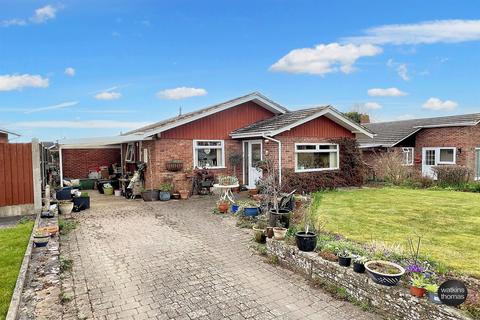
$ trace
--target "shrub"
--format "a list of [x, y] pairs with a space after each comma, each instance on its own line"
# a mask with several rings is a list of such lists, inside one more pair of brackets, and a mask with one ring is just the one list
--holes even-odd
[[293, 169], [284, 170], [284, 191], [289, 191], [296, 190], [300, 193], [304, 192], [308, 193], [326, 189], [331, 189], [340, 187], [357, 186], [361, 186], [364, 181], [364, 165], [355, 139], [349, 138], [337, 138], [328, 141], [339, 145], [340, 159], [340, 170], [302, 173], [295, 173]]
[[414, 170], [412, 166], [405, 166], [403, 163], [403, 154], [399, 149], [394, 149], [394, 150], [378, 154], [373, 164], [373, 168], [376, 177], [380, 178], [381, 180], [389, 182], [395, 185], [399, 185], [407, 181], [411, 180], [415, 175]]
[[469, 180], [471, 172], [470, 169], [464, 166], [456, 165], [444, 165], [438, 166], [433, 167], [433, 170], [436, 175], [437, 179], [437, 183], [441, 186], [453, 186], [461, 184], [466, 182]]

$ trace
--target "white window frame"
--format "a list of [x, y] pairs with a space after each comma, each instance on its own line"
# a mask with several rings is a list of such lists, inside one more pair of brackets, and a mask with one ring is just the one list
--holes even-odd
[[[295, 158], [295, 162], [294, 164], [295, 168], [295, 172], [301, 173], [302, 172], [308, 172], [329, 171], [338, 170], [340, 162], [340, 156], [339, 158], [340, 152], [339, 145], [332, 143], [295, 143], [294, 148]], [[298, 153], [331, 153], [336, 151], [336, 161], [337, 165], [336, 167], [328, 168], [301, 169], [298, 169]], [[302, 146], [305, 145], [311, 145], [316, 146], [316, 150], [297, 150], [297, 146]], [[318, 147], [327, 145], [329, 146], [333, 145], [336, 146], [336, 149], [321, 149]]]
[[[411, 161], [406, 163], [403, 162], [404, 158], [402, 160], [402, 164], [405, 166], [413, 166], [414, 162], [415, 154], [415, 148], [413, 147], [403, 147], [402, 150], [402, 154], [403, 156], [410, 151], [411, 151], [412, 154]], [[407, 159], [408, 161], [408, 156]]]
[[221, 166], [212, 167], [208, 167], [208, 169], [224, 169], [226, 168], [225, 163], [226, 162], [225, 155], [225, 147], [224, 140], [211, 140], [204, 139], [200, 140], [193, 140], [193, 168], [204, 168], [199, 166], [198, 167], [198, 162], [196, 150], [201, 149], [205, 149], [208, 147], [201, 146], [197, 146], [197, 142], [219, 142], [222, 144], [219, 146], [210, 146], [207, 148], [212, 149], [221, 149], [222, 151], [222, 157], [223, 165]]
[[[456, 163], [456, 155], [457, 151], [456, 147], [439, 147], [437, 148], [436, 149], [436, 156], [438, 156], [437, 161], [438, 159], [437, 164], [440, 165], [455, 165]], [[441, 150], [453, 150], [453, 161], [441, 161], [441, 157], [440, 156]]]
[[480, 167], [478, 165], [479, 161], [478, 158], [480, 151], [480, 147], [476, 148], [475, 149], [475, 181], [480, 181]]
[[[135, 147], [134, 143], [128, 143], [127, 146], [126, 150], [125, 161], [130, 163], [135, 162]], [[129, 157], [129, 149], [131, 149], [131, 157]]]

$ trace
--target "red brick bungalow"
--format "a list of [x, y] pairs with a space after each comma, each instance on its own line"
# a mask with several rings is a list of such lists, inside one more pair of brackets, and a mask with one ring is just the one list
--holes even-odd
[[[350, 138], [355, 139], [357, 135], [374, 136], [367, 129], [355, 123], [333, 108], [329, 106], [290, 111], [259, 93], [255, 92], [244, 96], [134, 130], [112, 139], [104, 139], [104, 148], [121, 146], [120, 160], [125, 171], [133, 171], [135, 162], [144, 160], [151, 169], [153, 181], [149, 181], [149, 169], [145, 175], [147, 189], [151, 186], [156, 188], [164, 181], [169, 180], [173, 181], [176, 189], [189, 189], [191, 184], [183, 171], [171, 172], [166, 169], [168, 163], [174, 160], [182, 160], [184, 170], [206, 167], [217, 174], [237, 175], [241, 183], [251, 188], [255, 188], [255, 182], [261, 174], [254, 165], [263, 158], [264, 150], [269, 149], [280, 172], [287, 169], [299, 172], [339, 171], [342, 154], [338, 145], [330, 141], [334, 138]], [[236, 172], [228, 159], [234, 154], [242, 156], [243, 164], [236, 167]], [[96, 142], [85, 140], [75, 142], [76, 148], [81, 148], [82, 143], [99, 144]], [[68, 146], [63, 146], [63, 155]]]
[[435, 177], [431, 168], [438, 165], [461, 165], [470, 168], [476, 180], [480, 179], [480, 113], [472, 114], [407, 120], [388, 122], [363, 124], [375, 134], [374, 138], [360, 137], [359, 142], [365, 162], [372, 164], [379, 153], [397, 148], [404, 153], [404, 165], [415, 166], [425, 176]]

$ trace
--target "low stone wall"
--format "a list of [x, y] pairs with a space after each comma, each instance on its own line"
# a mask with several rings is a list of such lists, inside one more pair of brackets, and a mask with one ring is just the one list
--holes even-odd
[[422, 299], [411, 296], [408, 289], [400, 285], [389, 287], [376, 284], [369, 278], [367, 274], [359, 274], [354, 272], [352, 268], [347, 268], [340, 266], [334, 262], [328, 261], [320, 257], [315, 252], [309, 253], [299, 251], [296, 246], [287, 245], [285, 242], [268, 239], [267, 244], [267, 250], [269, 255], [273, 255], [277, 257], [280, 264], [303, 274], [307, 277], [313, 279], [317, 279], [335, 286], [344, 288], [349, 295], [360, 302], [365, 302], [371, 304], [375, 309], [389, 318], [393, 317], [412, 320], [416, 319], [423, 320], [430, 319], [434, 320], [457, 319], [471, 319], [457, 309], [443, 305], [436, 305], [430, 302], [426, 298]]

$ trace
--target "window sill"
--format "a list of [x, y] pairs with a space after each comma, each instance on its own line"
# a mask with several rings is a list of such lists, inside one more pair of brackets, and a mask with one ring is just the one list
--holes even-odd
[[299, 169], [295, 169], [295, 173], [302, 173], [315, 172], [328, 171], [332, 171], [339, 170], [339, 168], [324, 168], [320, 169], [305, 169], [301, 170]]
[[195, 169], [205, 169], [209, 170], [222, 169], [226, 169], [226, 167], [224, 166], [220, 166], [222, 167], [195, 167]]

